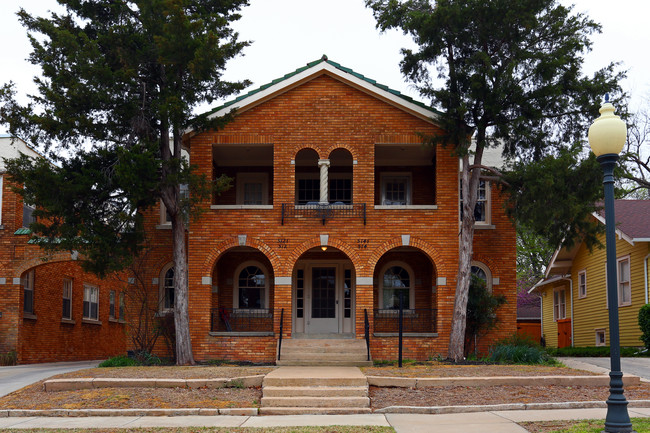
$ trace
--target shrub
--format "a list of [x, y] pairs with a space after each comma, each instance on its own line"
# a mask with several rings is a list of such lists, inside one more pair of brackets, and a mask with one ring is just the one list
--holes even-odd
[[5, 353], [0, 353], [0, 366], [9, 366], [16, 365], [17, 363], [17, 353], [14, 351], [10, 351]]
[[137, 361], [139, 365], [150, 366], [158, 366], [163, 364], [162, 360], [156, 355], [144, 350], [142, 350], [133, 354], [133, 358]]
[[137, 366], [142, 365], [135, 359], [131, 358], [124, 355], [120, 355], [108, 359], [100, 363], [98, 367], [118, 367]]
[[552, 362], [552, 358], [540, 347], [533, 347], [522, 345], [495, 345], [490, 349], [489, 361], [497, 363], [520, 364], [544, 364]]
[[521, 335], [515, 333], [510, 336], [497, 341], [494, 346], [504, 346], [508, 345], [515, 346], [521, 346], [537, 348], [541, 348], [541, 345], [529, 335], [525, 334]]
[[650, 304], [646, 304], [640, 308], [638, 316], [638, 321], [640, 328], [642, 334], [640, 338], [643, 342], [645, 347], [650, 350]]

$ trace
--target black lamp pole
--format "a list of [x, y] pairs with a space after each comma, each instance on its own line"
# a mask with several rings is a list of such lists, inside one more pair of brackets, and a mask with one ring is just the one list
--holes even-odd
[[610, 341], [610, 358], [611, 362], [610, 381], [610, 395], [607, 401], [607, 412], [604, 431], [608, 433], [628, 433], [633, 431], [627, 408], [628, 403], [624, 395], [620, 356], [620, 351], [617, 276], [615, 227], [616, 223], [614, 201], [614, 182], [613, 171], [619, 158], [619, 154], [604, 154], [597, 158], [603, 169], [604, 175], [604, 186], [606, 233], [607, 298], [608, 302]]

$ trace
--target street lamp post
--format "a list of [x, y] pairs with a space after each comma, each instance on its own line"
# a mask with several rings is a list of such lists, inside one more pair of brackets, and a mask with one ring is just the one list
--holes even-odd
[[613, 172], [626, 139], [626, 125], [618, 116], [614, 115], [615, 107], [606, 100], [599, 111], [601, 115], [589, 128], [588, 139], [592, 149], [602, 167], [604, 174], [603, 183], [604, 187], [606, 230], [606, 248], [607, 294], [609, 318], [610, 350], [611, 369], [610, 374], [610, 395], [607, 401], [607, 412], [604, 432], [628, 433], [633, 431], [627, 408], [628, 403], [623, 394], [623, 374], [621, 370], [620, 353], [617, 274], [615, 234], [614, 181]]

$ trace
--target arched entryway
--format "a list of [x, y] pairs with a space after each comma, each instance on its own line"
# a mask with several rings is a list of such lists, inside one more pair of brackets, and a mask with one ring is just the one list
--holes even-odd
[[353, 264], [349, 257], [338, 248], [324, 246], [308, 249], [296, 262], [293, 272], [292, 303], [293, 338], [353, 338], [355, 334], [355, 273]]

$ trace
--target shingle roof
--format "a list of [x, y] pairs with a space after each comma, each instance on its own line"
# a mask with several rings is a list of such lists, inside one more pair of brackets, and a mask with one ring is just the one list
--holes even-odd
[[291, 78], [299, 74], [324, 62], [332, 66], [341, 72], [349, 74], [356, 78], [364, 81], [376, 87], [380, 90], [390, 93], [401, 99], [437, 114], [440, 114], [440, 112], [423, 103], [403, 94], [396, 90], [392, 89], [385, 85], [378, 83], [374, 80], [367, 77], [337, 63], [328, 59], [327, 55], [323, 55], [320, 59], [307, 63], [307, 65], [297, 69], [296, 70], [248, 92], [220, 106], [209, 111], [204, 115], [210, 115], [235, 104], [260, 92], [268, 88]]
[[[617, 225], [617, 229], [633, 239], [646, 239], [650, 238], [650, 200], [615, 200], [615, 210]], [[600, 215], [604, 217], [604, 211], [600, 210]]]

